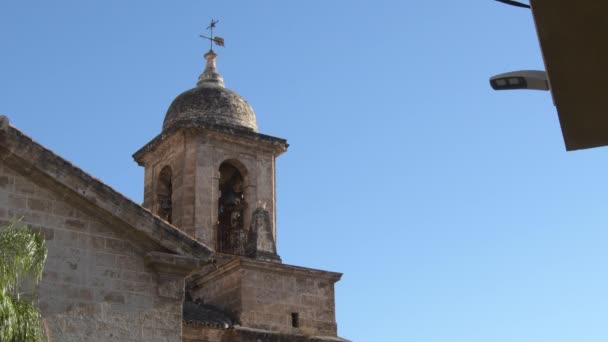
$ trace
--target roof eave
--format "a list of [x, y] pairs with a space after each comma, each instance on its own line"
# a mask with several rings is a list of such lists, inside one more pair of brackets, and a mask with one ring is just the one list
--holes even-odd
[[211, 260], [214, 251], [168, 223], [112, 188], [33, 140], [15, 127], [9, 125], [4, 116], [0, 128], [0, 156], [1, 160], [16, 159], [28, 165], [27, 172], [38, 172], [58, 183], [64, 188], [112, 217], [121, 221], [168, 250], [181, 255], [193, 257], [205, 261]]

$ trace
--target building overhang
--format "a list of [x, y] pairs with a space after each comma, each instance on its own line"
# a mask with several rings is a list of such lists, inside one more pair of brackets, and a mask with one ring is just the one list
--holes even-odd
[[568, 151], [608, 145], [608, 44], [604, 41], [608, 35], [608, 21], [605, 16], [608, 11], [608, 1], [586, 0], [574, 2], [570, 0], [531, 0], [530, 2], [549, 80], [554, 103], [557, 109], [565, 145]]

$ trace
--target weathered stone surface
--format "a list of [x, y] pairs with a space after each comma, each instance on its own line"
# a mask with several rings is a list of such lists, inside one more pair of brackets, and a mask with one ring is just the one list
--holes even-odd
[[164, 154], [163, 151], [167, 152], [171, 151], [162, 147], [164, 141], [171, 138], [175, 133], [182, 130], [209, 131], [226, 134], [240, 140], [244, 140], [262, 146], [266, 149], [273, 149], [277, 150], [277, 155], [287, 150], [289, 145], [285, 139], [275, 137], [247, 130], [236, 126], [218, 125], [198, 119], [193, 119], [186, 121], [177, 121], [170, 127], [164, 130], [149, 142], [133, 154], [133, 158], [139, 165], [144, 166], [144, 159], [148, 153], [155, 152], [159, 154]]
[[[235, 135], [229, 132], [198, 128], [194, 129], [181, 128], [170, 134], [165, 132], [157, 142], [151, 142], [152, 146], [141, 150], [134, 155], [139, 164], [145, 167], [145, 189], [144, 205], [151, 211], [156, 213], [160, 211], [162, 204], [159, 195], [161, 189], [160, 178], [161, 171], [169, 166], [172, 174], [172, 223], [204, 244], [217, 250], [217, 222], [218, 222], [220, 166], [225, 161], [236, 167], [243, 177], [243, 194], [245, 203], [243, 213], [243, 227], [250, 228], [253, 211], [259, 207], [268, 213], [272, 238], [268, 241], [276, 241], [275, 158], [287, 149], [286, 143], [282, 140], [255, 139], [249, 136]], [[256, 133], [251, 133], [255, 137], [262, 136]]]
[[[334, 283], [340, 279], [341, 274], [269, 262], [265, 262], [239, 257], [206, 273], [192, 276], [190, 281], [194, 284], [191, 290], [192, 297], [205, 303], [214, 305], [234, 315], [243, 327], [292, 334], [337, 337], [337, 331], [335, 319]], [[294, 325], [293, 314], [297, 314], [299, 323]]]
[[185, 325], [202, 326], [218, 329], [229, 329], [237, 322], [227, 313], [211, 305], [191, 301], [187, 300], [184, 304], [183, 309], [183, 320]]
[[212, 328], [185, 323], [183, 330], [183, 342], [349, 342], [339, 337], [323, 336], [312, 336], [294, 333], [284, 333], [259, 329], [253, 329], [240, 326], [235, 326], [230, 329], [224, 329]]
[[181, 94], [176, 97], [167, 111], [163, 127], [164, 130], [170, 128], [178, 122], [185, 123], [194, 123], [203, 121], [210, 124], [247, 129], [257, 133], [257, 125], [254, 112], [247, 102], [240, 96], [234, 92], [228, 89], [214, 85], [202, 84]]
[[[51, 340], [76, 341], [305, 342], [339, 342], [335, 318], [334, 284], [342, 274], [286, 265], [282, 265], [276, 249], [276, 158], [288, 149], [286, 140], [258, 133], [255, 113], [242, 97], [224, 87], [222, 78], [215, 66], [216, 55], [211, 51], [206, 54], [207, 66], [196, 87], [179, 95], [169, 107], [161, 133], [132, 156], [138, 164], [145, 167], [143, 208], [38, 144], [10, 125], [5, 117], [0, 116], [0, 222], [18, 217], [45, 236], [49, 247], [49, 257], [38, 292], [44, 320]], [[185, 300], [196, 307], [194, 311], [182, 306]]]
[[224, 342], [237, 341], [231, 338], [230, 334], [227, 330], [218, 328], [211, 328], [205, 325], [199, 325], [188, 323], [184, 323], [183, 327], [183, 331], [182, 342]]
[[234, 127], [257, 132], [257, 123], [253, 110], [243, 98], [234, 92], [225, 88], [223, 79], [216, 68], [216, 54], [211, 51], [204, 55], [207, 61], [206, 67], [195, 88], [186, 91], [176, 97], [169, 107], [163, 125], [163, 130], [167, 130], [178, 122], [187, 123], [204, 122], [216, 125]]
[[274, 235], [275, 231], [269, 214], [264, 208], [257, 208], [253, 213], [247, 241], [247, 256], [255, 259], [267, 261], [280, 262], [281, 260], [277, 253]]
[[[37, 212], [46, 212], [48, 207], [53, 208], [56, 203], [65, 208], [71, 205], [53, 197], [52, 193], [42, 189], [23, 195], [47, 205], [28, 208], [32, 213], [25, 212], [22, 219], [24, 223], [45, 231], [49, 252], [38, 294], [43, 317], [53, 339], [59, 341], [105, 341], [110, 340], [143, 341], [142, 329], [145, 325], [156, 326], [158, 320], [168, 321], [167, 312], [157, 306], [157, 287], [163, 285], [155, 282], [158, 277], [155, 271], [144, 266], [144, 256], [136, 252], [139, 248], [117, 229], [113, 238], [100, 236], [94, 227], [99, 227], [103, 222], [81, 211], [78, 221], [72, 219], [56, 220], [44, 215], [36, 215]], [[183, 296], [183, 276], [179, 281], [181, 285], [181, 296], [174, 296], [175, 310], [169, 329], [156, 331], [157, 340], [164, 340], [163, 335], [178, 342], [181, 332], [179, 328], [181, 322], [181, 303]], [[27, 184], [28, 180], [12, 171], [5, 164], [3, 174]], [[79, 211], [75, 206], [70, 208], [71, 214]], [[0, 193], [6, 193], [7, 187], [0, 187]], [[12, 218], [4, 215], [1, 220], [6, 221]], [[36, 183], [29, 182], [32, 188], [36, 189]], [[8, 206], [9, 210], [18, 209]], [[110, 226], [106, 229], [116, 229]]]
[[[12, 208], [10, 214], [15, 217], [23, 216], [24, 212], [46, 215], [51, 219], [63, 215], [70, 216], [79, 215], [66, 212], [65, 206], [39, 196], [31, 196], [33, 190], [42, 187], [55, 194], [53, 200], [57, 197], [77, 203], [114, 223], [127, 226], [130, 234], [144, 237], [152, 243], [170, 251], [206, 260], [210, 258], [212, 251], [186, 234], [173, 227], [106, 185], [37, 143], [12, 126], [0, 131], [0, 157], [3, 163], [9, 165], [22, 176], [24, 181], [18, 180], [6, 185], [19, 193], [7, 193], [6, 201]], [[34, 184], [27, 185], [26, 179], [35, 179]]]
[[30, 140], [11, 126], [0, 133], [0, 221], [5, 222], [18, 217], [34, 230], [42, 232], [47, 240], [48, 254], [42, 279], [37, 292], [39, 304], [50, 340], [56, 341], [181, 341], [182, 306], [184, 295], [184, 277], [209, 257], [210, 250], [123, 197]]

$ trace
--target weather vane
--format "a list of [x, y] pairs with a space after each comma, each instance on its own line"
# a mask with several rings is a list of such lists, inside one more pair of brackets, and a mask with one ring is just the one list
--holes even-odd
[[218, 20], [214, 20], [212, 19], [210, 24], [207, 28], [210, 32], [210, 37], [204, 36], [205, 35], [200, 35], [200, 37], [207, 39], [210, 41], [210, 50], [213, 51], [213, 43], [214, 43], [219, 46], [224, 47], [224, 39], [220, 37], [214, 37], [213, 34], [213, 30], [218, 22], [220, 21]]

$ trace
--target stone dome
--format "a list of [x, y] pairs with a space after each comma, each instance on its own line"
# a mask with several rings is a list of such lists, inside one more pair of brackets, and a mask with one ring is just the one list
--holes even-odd
[[163, 126], [163, 132], [178, 123], [190, 125], [194, 127], [198, 124], [208, 124], [240, 128], [256, 132], [258, 131], [255, 113], [246, 101], [238, 94], [224, 87], [223, 79], [217, 70], [215, 63], [217, 56], [212, 50], [205, 54], [207, 62], [205, 70], [200, 76], [196, 87], [186, 91], [176, 97], [171, 104], [166, 114]]

